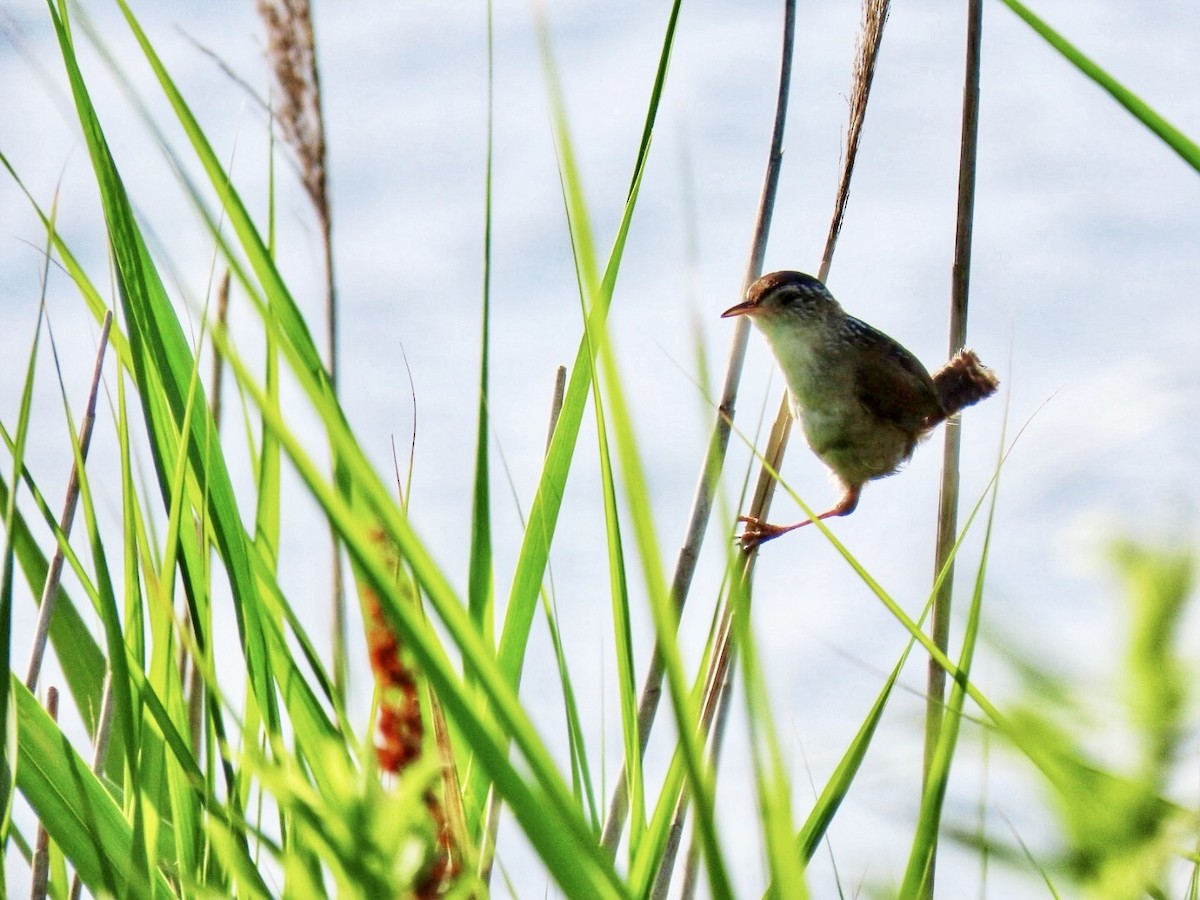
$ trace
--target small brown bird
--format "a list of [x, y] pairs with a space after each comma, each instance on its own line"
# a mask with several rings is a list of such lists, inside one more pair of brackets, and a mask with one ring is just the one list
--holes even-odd
[[[750, 286], [744, 302], [722, 313], [722, 317], [749, 316], [768, 339], [788, 385], [792, 416], [801, 425], [810, 448], [830, 468], [845, 491], [838, 503], [817, 518], [847, 515], [855, 510], [865, 482], [892, 474], [911, 457], [916, 445], [940, 422], [997, 391], [996, 375], [982, 365], [973, 351], [963, 349], [932, 377], [915, 356], [890, 337], [845, 312], [820, 280], [801, 272], [780, 271], [763, 276]], [[741, 544], [747, 549], [808, 524], [812, 519], [786, 526], [773, 525], [745, 515]]]

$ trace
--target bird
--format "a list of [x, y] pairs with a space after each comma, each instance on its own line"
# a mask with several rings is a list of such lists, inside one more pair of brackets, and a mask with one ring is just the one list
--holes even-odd
[[[816, 519], [849, 515], [855, 510], [866, 482], [894, 474], [912, 455], [918, 443], [941, 422], [996, 392], [999, 382], [972, 350], [962, 349], [932, 376], [915, 356], [894, 339], [847, 313], [819, 279], [799, 271], [777, 271], [758, 278], [747, 290], [744, 301], [722, 313], [723, 318], [747, 316], [766, 337], [788, 385], [790, 410], [815, 455], [829, 468], [844, 492], [838, 502]], [[739, 539], [746, 550], [812, 523], [812, 518], [790, 525], [773, 525], [752, 516], [740, 516], [744, 529]]]

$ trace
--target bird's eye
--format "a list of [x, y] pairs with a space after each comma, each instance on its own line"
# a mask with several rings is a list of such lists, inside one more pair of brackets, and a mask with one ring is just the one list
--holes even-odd
[[807, 297], [806, 292], [794, 289], [786, 289], [779, 292], [778, 304], [782, 307], [792, 307], [800, 305]]

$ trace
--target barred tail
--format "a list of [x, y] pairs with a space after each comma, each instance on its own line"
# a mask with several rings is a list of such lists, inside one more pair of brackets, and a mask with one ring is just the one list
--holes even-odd
[[965, 349], [959, 351], [946, 365], [932, 376], [935, 387], [947, 416], [953, 415], [962, 409], [988, 397], [996, 391], [999, 383], [994, 373], [982, 364], [973, 351]]

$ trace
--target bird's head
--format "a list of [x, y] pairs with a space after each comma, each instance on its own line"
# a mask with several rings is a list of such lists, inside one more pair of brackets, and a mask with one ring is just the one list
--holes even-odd
[[819, 327], [833, 318], [840, 318], [843, 310], [822, 282], [812, 276], [797, 271], [777, 271], [763, 276], [750, 285], [744, 301], [722, 313], [722, 317], [748, 316], [765, 332], [769, 334], [779, 329], [809, 329]]

